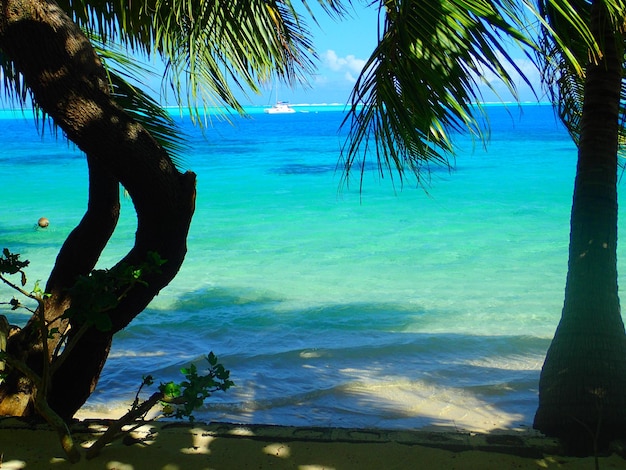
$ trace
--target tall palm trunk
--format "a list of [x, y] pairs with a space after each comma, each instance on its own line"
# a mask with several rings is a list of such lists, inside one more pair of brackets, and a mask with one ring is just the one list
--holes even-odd
[[571, 446], [570, 450], [586, 453], [593, 451], [594, 443], [605, 444], [614, 437], [626, 434], [626, 337], [619, 306], [616, 259], [617, 237], [617, 165], [618, 125], [621, 83], [622, 36], [611, 26], [603, 1], [596, 0], [592, 6], [591, 23], [592, 31], [602, 46], [604, 55], [598, 64], [588, 64], [586, 76], [577, 169], [572, 208], [568, 271], [562, 316], [544, 363], [539, 384], [539, 405], [533, 426], [548, 435], [560, 437]]
[[[125, 327], [178, 272], [186, 252], [186, 239], [195, 204], [195, 174], [178, 172], [165, 151], [145, 130], [118, 107], [110, 95], [105, 72], [88, 39], [52, 0], [0, 0], [0, 50], [11, 60], [22, 75], [36, 102], [88, 157], [90, 181], [89, 207], [85, 216], [63, 245], [46, 288], [50, 294], [45, 311], [48, 321], [57, 318], [73, 302], [68, 289], [74, 284], [77, 275], [90, 273], [116, 225], [119, 208], [119, 183], [127, 189], [137, 212], [138, 226], [133, 248], [120, 262], [135, 266], [145, 262], [150, 252], [157, 252], [166, 262], [159, 272], [150, 273], [145, 279], [147, 286], [135, 286], [109, 314], [112, 325], [111, 331], [100, 331], [92, 328], [84, 335], [52, 378], [48, 399], [53, 409], [66, 419], [72, 416], [93, 391], [109, 351], [113, 334]], [[14, 370], [0, 386], [0, 414], [26, 415], [33, 411], [29, 405], [33, 388], [27, 379]], [[8, 339], [7, 351], [40, 370], [43, 359], [38, 329], [31, 321], [20, 333]], [[70, 337], [81, 325], [70, 325]], [[68, 325], [66, 321], [57, 326], [64, 332]], [[51, 350], [58, 339], [58, 335], [50, 341]]]

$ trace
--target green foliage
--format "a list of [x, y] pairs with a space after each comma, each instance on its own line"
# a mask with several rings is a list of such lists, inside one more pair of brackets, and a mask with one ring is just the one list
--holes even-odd
[[517, 91], [514, 76], [509, 70], [513, 70], [526, 80], [505, 46], [508, 41], [520, 45], [529, 44], [530, 40], [517, 27], [524, 16], [519, 2], [510, 0], [440, 1], [405, 0], [379, 3], [384, 22], [378, 45], [363, 68], [350, 97], [351, 108], [343, 124], [350, 130], [343, 151], [346, 179], [354, 167], [362, 174], [366, 157], [377, 159], [381, 175], [387, 170], [392, 179], [396, 173], [401, 181], [412, 174], [417, 176], [432, 163], [448, 166], [453, 150], [450, 134], [464, 130], [482, 141], [488, 137], [485, 111], [478, 105], [482, 100], [480, 85], [496, 90], [484, 77], [492, 74], [498, 77], [515, 97]]
[[109, 330], [112, 326], [111, 321], [106, 312], [115, 307], [119, 302], [117, 290], [120, 285], [119, 281], [115, 276], [109, 275], [109, 270], [95, 270], [87, 276], [81, 276], [70, 290], [70, 294], [72, 297], [72, 306], [65, 311], [64, 317], [69, 318], [81, 324], [95, 325], [101, 331]]
[[7, 274], [11, 275], [21, 273], [21, 283], [23, 287], [26, 283], [26, 277], [23, 271], [30, 263], [28, 260], [22, 261], [19, 260], [20, 255], [11, 253], [7, 248], [4, 248], [2, 254], [0, 257], [0, 274]]
[[[113, 326], [109, 312], [118, 306], [120, 302], [133, 287], [147, 285], [146, 277], [152, 274], [159, 274], [161, 268], [166, 262], [158, 253], [149, 252], [144, 262], [137, 266], [122, 263], [112, 270], [94, 270], [89, 275], [78, 277], [75, 283], [69, 291], [73, 299], [72, 305], [63, 314], [60, 318], [69, 319], [75, 324], [83, 329], [93, 326], [101, 331], [109, 331]], [[29, 261], [20, 261], [20, 254], [14, 254], [5, 248], [0, 259], [0, 280], [24, 296], [36, 301], [39, 306], [37, 312], [23, 304], [15, 297], [8, 302], [0, 302], [0, 304], [10, 305], [11, 310], [23, 308], [36, 315], [39, 320], [41, 334], [42, 338], [52, 338], [61, 333], [58, 327], [51, 327], [50, 323], [45, 320], [44, 310], [45, 306], [44, 301], [49, 296], [40, 285], [39, 281], [35, 282], [33, 289], [30, 293], [23, 289], [27, 280], [23, 269], [29, 265]], [[12, 275], [21, 274], [21, 287], [11, 282], [5, 275]], [[53, 362], [60, 355], [60, 347], [52, 355]], [[63, 343], [62, 337], [59, 344]]]
[[[315, 54], [309, 30], [303, 16], [290, 0], [221, 0], [209, 2], [201, 0], [185, 0], [177, 1], [149, 0], [144, 2], [68, 0], [59, 0], [57, 4], [92, 38], [105, 60], [105, 65], [115, 78], [111, 83], [118, 103], [131, 111], [138, 106], [151, 114], [139, 122], [150, 125], [150, 119], [158, 115], [157, 126], [151, 126], [163, 140], [170, 140], [174, 147], [179, 143], [167, 130], [171, 127], [160, 111], [153, 115], [153, 105], [139, 86], [128, 86], [129, 80], [120, 81], [126, 70], [130, 70], [134, 78], [147, 75], [118, 59], [124, 54], [145, 57], [147, 61], [157, 59], [166, 63], [161, 91], [171, 94], [176, 104], [189, 107], [194, 118], [202, 118], [199, 108], [227, 106], [243, 114], [243, 108], [234, 91], [260, 93], [262, 85], [271, 81], [274, 74], [287, 83], [306, 83], [315, 70]], [[318, 0], [327, 13], [338, 16], [345, 14], [343, 3], [335, 0]], [[21, 90], [19, 81], [12, 80], [9, 84], [15, 95]], [[115, 60], [101, 51], [119, 50]], [[300, 0], [309, 16], [313, 17], [312, 11], [305, 0]], [[7, 73], [13, 70], [6, 64]]]
[[[193, 413], [216, 391], [225, 391], [235, 384], [230, 379], [230, 374], [212, 352], [206, 357], [209, 372], [201, 376], [194, 364], [180, 370], [186, 378], [180, 382], [161, 383], [157, 393], [140, 403], [139, 396], [143, 387], [153, 385], [155, 379], [150, 375], [144, 376], [131, 408], [127, 414], [114, 423], [109, 428], [88, 451], [88, 455], [96, 455], [100, 448], [115, 437], [125, 424], [144, 418], [147, 412], [159, 402], [163, 404], [165, 415], [193, 420]], [[145, 262], [138, 266], [123, 265], [111, 270], [94, 270], [90, 275], [80, 277], [71, 291], [73, 298], [72, 308], [66, 310], [63, 316], [79, 324], [78, 336], [88, 327], [93, 326], [102, 330], [110, 329], [112, 324], [107, 312], [116, 307], [128, 291], [135, 286], [147, 285], [146, 276], [152, 273], [159, 273], [162, 265], [167, 262], [156, 253], [149, 253]], [[47, 421], [57, 428], [62, 436], [61, 441], [71, 443], [64, 447], [69, 459], [78, 459], [70, 433], [64, 423], [47, 404], [47, 387], [53, 375], [54, 366], [59, 364], [72, 347], [72, 340], [61, 350], [58, 346], [52, 354], [51, 364], [44, 360], [43, 372], [38, 374], [21, 361], [12, 357], [4, 351], [0, 351], [0, 384], [5, 380], [10, 370], [5, 370], [7, 364], [25, 374], [36, 384], [34, 398], [38, 410]], [[53, 327], [45, 320], [43, 299], [48, 296], [37, 282], [30, 293], [7, 280], [4, 275], [21, 273], [23, 286], [27, 281], [23, 270], [30, 263], [19, 260], [19, 254], [13, 254], [4, 249], [0, 265], [0, 280], [27, 297], [39, 302], [39, 310], [33, 311], [23, 305], [15, 298], [3, 304], [10, 305], [12, 310], [24, 308], [34, 313], [40, 327], [44, 357], [48, 357], [46, 340], [61, 334], [59, 327]], [[66, 337], [59, 340], [59, 345], [67, 341]]]
[[[0, 280], [24, 296], [40, 303], [45, 296], [37, 281], [32, 291], [28, 292], [23, 289], [27, 282], [27, 278], [24, 269], [31, 263], [27, 260], [20, 260], [20, 254], [11, 253], [7, 248], [4, 248], [0, 260]], [[12, 311], [22, 308], [34, 314], [34, 310], [25, 305], [17, 298], [13, 297], [9, 302], [0, 302], [0, 305], [10, 305]], [[20, 274], [20, 286], [17, 285], [10, 281], [5, 275], [15, 275]]]
[[163, 404], [165, 414], [179, 419], [187, 417], [192, 422], [194, 419], [193, 412], [202, 406], [205, 400], [217, 391], [226, 391], [235, 384], [230, 380], [230, 371], [224, 368], [214, 353], [210, 352], [206, 359], [209, 365], [207, 375], [199, 375], [197, 368], [193, 363], [186, 368], [181, 368], [181, 373], [185, 376], [185, 380], [179, 383], [171, 382], [161, 384], [158, 389], [164, 396]]
[[[555, 107], [559, 117], [575, 143], [579, 145], [583, 108], [584, 88], [587, 64], [599, 62], [604, 54], [605, 45], [601, 37], [594, 37], [589, 28], [591, 24], [591, 3], [585, 0], [539, 0], [538, 5], [538, 15], [541, 20], [541, 30], [536, 39], [536, 61], [541, 71], [541, 80], [548, 97]], [[606, 0], [603, 4], [614, 31], [623, 32], [624, 0]], [[626, 157], [626, 119], [619, 119], [619, 157]], [[626, 116], [626, 81], [622, 80], [619, 116]], [[617, 160], [624, 167], [624, 160]]]
[[[70, 290], [73, 299], [72, 306], [65, 311], [62, 318], [70, 319], [83, 329], [92, 326], [102, 331], [111, 330], [112, 324], [108, 312], [116, 307], [130, 289], [147, 285], [146, 276], [158, 272], [166, 262], [158, 253], [150, 252], [144, 262], [137, 266], [122, 264], [111, 270], [95, 270], [86, 276], [80, 276]], [[200, 375], [196, 366], [192, 364], [180, 370], [186, 380], [159, 384], [159, 390], [165, 409], [166, 415], [193, 420], [193, 411], [201, 406], [206, 398], [216, 391], [225, 391], [234, 385], [230, 378], [230, 372], [220, 363], [212, 351], [206, 358], [208, 365], [208, 372], [204, 375]], [[39, 302], [40, 309], [44, 308], [43, 299], [48, 296], [37, 281], [30, 293], [9, 282], [3, 275], [21, 273], [23, 286], [27, 281], [23, 270], [30, 262], [20, 260], [20, 255], [11, 253], [8, 249], [3, 249], [3, 256], [0, 260], [0, 279], [24, 295]], [[51, 327], [45, 322], [43, 312], [40, 310], [42, 337], [49, 339], [61, 333], [58, 327]], [[143, 387], [152, 385], [154, 381], [152, 375], [144, 376], [133, 405], [133, 410], [138, 406], [140, 393]], [[25, 307], [16, 297], [6, 303], [14, 310]], [[6, 353], [0, 352], [0, 359], [6, 359]], [[53, 363], [57, 358], [58, 349], [53, 356]], [[50, 377], [43, 377], [43, 381], [48, 381]], [[64, 353], [72, 347], [67, 345]]]
[[36, 296], [40, 296], [41, 298], [45, 298], [50, 296], [50, 294], [44, 292], [40, 285], [40, 281], [36, 281], [32, 290], [31, 293]]
[[161, 258], [158, 253], [150, 252], [146, 260], [138, 266], [133, 266], [123, 263], [110, 270], [93, 270], [88, 276], [80, 276], [70, 290], [72, 298], [72, 306], [65, 311], [63, 317], [68, 318], [82, 325], [93, 326], [102, 331], [109, 331], [113, 325], [108, 312], [117, 307], [126, 294], [135, 286], [147, 286], [145, 277], [150, 274], [160, 272], [160, 268], [166, 261]]
[[152, 376], [150, 375], [146, 376], [143, 376], [142, 387], [145, 386], [151, 386], [154, 382], [154, 380]]

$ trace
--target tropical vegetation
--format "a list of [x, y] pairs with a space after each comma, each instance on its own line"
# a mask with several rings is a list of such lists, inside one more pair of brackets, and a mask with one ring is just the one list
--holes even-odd
[[[162, 2], [83, 1], [7, 0], [0, 1], [0, 55], [5, 88], [11, 97], [24, 103], [29, 98], [43, 116], [50, 119], [86, 156], [89, 172], [89, 199], [86, 214], [62, 246], [44, 290], [44, 318], [35, 317], [6, 340], [6, 352], [39, 375], [63, 340], [72, 345], [71, 351], [56, 365], [45, 394], [48, 403], [64, 420], [72, 417], [93, 391], [107, 357], [114, 334], [124, 328], [177, 273], [186, 255], [186, 239], [195, 204], [195, 175], [191, 172], [180, 173], [172, 157], [180, 142], [166, 113], [131, 81], [124, 79], [135, 70], [127, 54], [157, 55], [167, 62], [166, 76], [177, 100], [193, 104], [217, 101], [240, 110], [231, 88], [249, 87], [254, 91], [274, 73], [290, 81], [302, 80], [312, 69], [309, 35], [289, 2], [252, 0], [208, 2], [198, 1]], [[94, 266], [117, 225], [121, 184], [135, 205], [138, 225], [134, 245], [119, 263], [104, 272], [93, 273]], [[19, 368], [10, 368], [0, 387], [0, 414], [23, 416], [32, 414], [35, 385]], [[157, 255], [160, 263], [142, 274], [142, 283], [116, 283], [126, 272], [148, 264]], [[92, 324], [81, 310], [92, 303], [107, 316]], [[43, 338], [40, 322], [56, 334]], [[80, 294], [93, 287], [93, 295]]]
[[378, 46], [354, 89], [345, 172], [350, 172], [355, 157], [373, 139], [380, 165], [403, 177], [408, 171], [420, 176], [420, 171], [433, 162], [447, 164], [453, 150], [448, 139], [451, 131], [464, 130], [481, 137], [480, 120], [481, 112], [475, 79], [485, 69], [501, 77], [515, 96], [515, 89], [505, 66], [514, 66], [501, 45], [512, 38], [533, 53], [546, 90], [559, 115], [578, 147], [578, 162], [572, 209], [568, 272], [562, 317], [544, 363], [539, 386], [539, 405], [533, 425], [545, 434], [562, 438], [571, 452], [588, 453], [607, 447], [611, 440], [626, 435], [626, 340], [618, 296], [616, 256], [617, 244], [617, 179], [619, 144], [624, 141], [625, 97], [623, 73], [625, 3], [618, 0], [541, 0], [537, 2], [473, 1], [429, 2], [430, 9], [422, 1], [384, 2], [385, 27]]
[[[0, 58], [6, 91], [20, 102], [28, 99], [85, 153], [89, 167], [89, 205], [84, 218], [64, 243], [45, 288], [44, 323], [53, 336], [44, 339], [35, 319], [7, 339], [7, 352], [35, 370], [41, 370], [62, 337], [73, 343], [72, 352], [56, 370], [46, 395], [50, 406], [65, 420], [70, 418], [94, 389], [115, 333], [128, 324], [176, 274], [185, 256], [187, 233], [194, 209], [196, 175], [179, 171], [172, 156], [181, 145], [165, 112], [127, 77], [137, 72], [124, 54], [131, 53], [162, 57], [167, 64], [165, 79], [177, 102], [199, 107], [216, 102], [242, 112], [232, 89], [256, 91], [275, 75], [290, 83], [304, 82], [314, 67], [314, 53], [304, 15], [289, 0], [203, 1], [198, 0], [129, 2], [99, 0], [93, 1], [0, 0]], [[597, 445], [620, 435], [626, 430], [624, 329], [619, 310], [616, 270], [616, 187], [618, 140], [624, 115], [622, 77], [624, 4], [616, 0], [541, 0], [537, 4], [512, 0], [385, 0], [378, 3], [382, 20], [379, 42], [356, 84], [345, 123], [349, 134], [343, 152], [346, 177], [364, 170], [367, 158], [375, 158], [381, 171], [403, 183], [413, 174], [419, 183], [431, 164], [451, 165], [452, 132], [465, 131], [483, 140], [488, 135], [479, 87], [486, 72], [495, 73], [515, 96], [514, 72], [523, 76], [508, 52], [512, 42], [531, 48], [558, 110], [580, 149], [572, 215], [569, 269], [563, 315], [542, 372], [535, 426], [546, 433], [574, 440], [583, 428]], [[143, 266], [156, 255], [163, 263], [145, 273], [142, 283], [115, 285], [94, 278], [93, 268], [114, 229], [119, 215], [119, 184], [127, 190], [137, 210], [138, 230], [134, 246], [118, 265], [97, 276], [116, 279], [128, 268]], [[32, 412], [33, 382], [13, 368], [0, 386], [0, 414], [26, 415]], [[83, 286], [110, 286], [98, 296], [112, 295], [120, 301], [106, 307], [107, 314], [99, 328], [75, 313]], [[342, 15], [351, 2], [319, 0], [329, 14]]]
[[611, 440], [625, 435], [626, 413], [626, 339], [618, 295], [616, 254], [617, 250], [617, 186], [619, 145], [624, 132], [625, 104], [624, 63], [624, 18], [626, 6], [622, 1], [563, 2], [560, 6], [574, 9], [596, 42], [591, 44], [566, 21], [567, 10], [559, 9], [547, 2], [541, 2], [540, 7], [546, 26], [568, 40], [569, 50], [578, 63], [586, 65], [580, 74], [549, 34], [543, 34], [539, 58], [544, 66], [544, 77], [558, 111], [578, 147], [578, 161], [572, 206], [568, 271], [562, 316], [542, 369], [539, 387], [539, 405], [535, 418], [534, 426], [547, 434], [562, 437], [572, 452], [590, 453], [607, 446]]

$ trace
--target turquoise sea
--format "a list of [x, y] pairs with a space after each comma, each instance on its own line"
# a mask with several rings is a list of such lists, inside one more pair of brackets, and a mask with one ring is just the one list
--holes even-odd
[[[87, 413], [129, 405], [144, 373], [164, 381], [176, 377], [178, 369], [214, 350], [238, 385], [224, 394], [215, 395], [195, 418], [206, 421], [352, 427], [488, 429], [530, 427], [536, 405], [539, 370], [560, 316], [566, 273], [570, 209], [577, 150], [548, 105], [490, 106], [491, 139], [486, 149], [466, 137], [456, 136], [455, 170], [433, 167], [426, 191], [409, 182], [402, 187], [368, 166], [361, 191], [356, 180], [346, 188], [337, 164], [343, 139], [337, 131], [344, 115], [340, 107], [299, 107], [294, 115], [267, 115], [253, 108], [248, 119], [235, 118], [233, 125], [215, 118], [204, 131], [194, 128], [187, 117], [179, 119], [191, 145], [182, 165], [198, 174], [197, 208], [189, 239], [189, 254], [179, 275], [124, 332], [118, 335], [97, 391], [87, 404]], [[79, 152], [48, 130], [39, 135], [29, 113], [2, 111], [0, 123], [0, 242], [31, 261], [30, 280], [46, 279], [62, 241], [82, 216], [86, 203], [86, 164]], [[99, 266], [108, 267], [131, 246], [135, 227], [131, 201], [124, 198], [121, 223]], [[34, 226], [41, 215], [50, 219], [50, 227], [42, 231]], [[26, 316], [11, 312], [10, 321], [23, 324]], [[2, 286], [0, 293], [4, 299], [13, 295]], [[622, 267], [623, 243], [617, 257]]]

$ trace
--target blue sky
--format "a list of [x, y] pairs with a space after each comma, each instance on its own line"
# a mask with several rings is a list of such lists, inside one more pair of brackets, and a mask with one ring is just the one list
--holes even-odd
[[[338, 20], [331, 18], [318, 7], [314, 8], [318, 25], [309, 20], [309, 27], [313, 36], [313, 42], [319, 58], [317, 72], [310, 80], [310, 89], [297, 88], [292, 90], [281, 85], [279, 92], [280, 98], [294, 103], [345, 103], [362, 68], [376, 46], [377, 40], [378, 9], [374, 7], [365, 7], [358, 2], [354, 2], [354, 11], [349, 18]], [[261, 97], [253, 97], [253, 104], [268, 104], [275, 99], [271, 91], [268, 95]]]
[[[307, 12], [303, 10], [303, 15], [312, 36], [312, 41], [318, 57], [316, 73], [309, 78], [309, 86], [298, 86], [291, 88], [285, 84], [280, 84], [277, 89], [271, 83], [261, 95], [250, 93], [246, 96], [242, 93], [234, 90], [237, 97], [244, 106], [251, 105], [265, 106], [274, 104], [277, 92], [280, 101], [288, 101], [293, 104], [346, 103], [357, 78], [363, 66], [377, 45], [378, 25], [378, 6], [366, 7], [360, 0], [355, 0], [348, 16], [341, 19], [333, 18], [323, 11], [316, 0], [309, 0], [308, 3], [314, 13], [317, 23], [313, 22]], [[157, 61], [149, 61], [149, 66], [160, 76], [146, 79], [148, 87], [157, 95], [161, 89], [160, 75], [164, 66]], [[172, 106], [171, 97], [158, 97], [156, 98]], [[293, 4], [300, 10], [297, 0]]]
[[[313, 42], [319, 57], [317, 73], [311, 77], [309, 89], [298, 88], [290, 89], [282, 85], [278, 89], [280, 99], [294, 103], [344, 103], [348, 100], [350, 92], [361, 69], [373, 51], [377, 43], [379, 17], [377, 5], [367, 7], [356, 0], [353, 4], [354, 12], [350, 18], [339, 20], [332, 19], [316, 6], [315, 13], [320, 26], [310, 22], [309, 26], [313, 35]], [[514, 50], [510, 51], [518, 65], [534, 83], [538, 83], [538, 73], [521, 51]], [[251, 96], [246, 104], [265, 105], [274, 103], [275, 95], [271, 89], [262, 96]], [[537, 101], [534, 96], [520, 78], [518, 83], [521, 101]], [[511, 98], [502, 85], [492, 76], [485, 76], [501, 93], [502, 100], [507, 101]], [[485, 87], [482, 89], [485, 101], [502, 101]]]
[[[319, 24], [308, 21], [318, 58], [316, 73], [310, 77], [309, 88], [299, 87], [292, 89], [282, 84], [278, 90], [279, 99], [295, 104], [308, 103], [346, 103], [359, 73], [376, 46], [377, 42], [379, 16], [378, 11], [378, 2], [374, 2], [374, 6], [365, 6], [368, 2], [357, 1], [353, 2], [353, 12], [350, 17], [339, 20], [329, 17], [319, 6], [316, 1], [308, 2], [314, 11]], [[275, 90], [269, 88], [261, 95], [249, 95], [247, 99], [241, 95], [242, 105], [272, 105], [276, 99]], [[538, 74], [520, 51], [511, 51], [519, 66], [533, 82], [538, 82]], [[521, 101], [536, 101], [536, 98], [519, 79]], [[501, 100], [508, 101], [512, 98], [494, 78], [488, 76], [496, 88], [502, 91]], [[495, 94], [483, 89], [485, 101], [501, 101]], [[154, 90], [161, 89], [157, 81], [148, 80], [149, 86]], [[0, 99], [0, 108], [7, 104]]]

